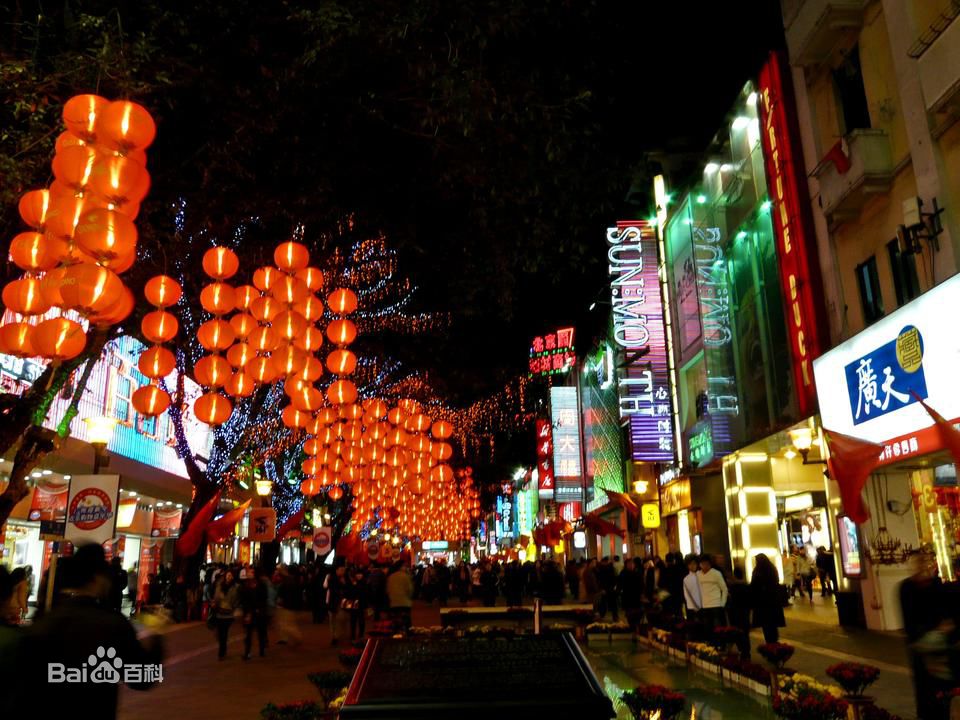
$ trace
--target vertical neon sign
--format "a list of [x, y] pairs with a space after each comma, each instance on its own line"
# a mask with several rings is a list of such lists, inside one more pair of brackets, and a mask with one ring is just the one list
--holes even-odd
[[646, 221], [618, 221], [617, 226], [607, 230], [609, 272], [611, 276], [611, 301], [613, 313], [613, 337], [627, 356], [627, 362], [618, 382], [620, 394], [620, 416], [629, 419], [632, 458], [636, 461], [657, 462], [674, 462], [674, 426], [670, 392], [668, 355], [661, 293], [658, 254], [658, 237], [654, 227]]
[[778, 243], [777, 248], [782, 290], [784, 294], [797, 398], [801, 415], [807, 416], [815, 412], [817, 401], [812, 362], [823, 352], [824, 344], [822, 335], [826, 326], [822, 287], [804, 171], [793, 155], [799, 148], [799, 135], [786, 66], [781, 53], [773, 52], [761, 71], [759, 79], [760, 99], [761, 138]]

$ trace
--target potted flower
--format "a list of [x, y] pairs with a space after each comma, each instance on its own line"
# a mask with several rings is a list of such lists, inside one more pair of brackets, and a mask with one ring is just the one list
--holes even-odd
[[732, 644], [737, 642], [742, 635], [742, 631], [738, 628], [733, 626], [716, 626], [710, 635], [709, 642], [721, 650], [726, 650]]
[[308, 675], [308, 680], [316, 686], [323, 700], [325, 709], [329, 707], [333, 699], [340, 695], [345, 687], [348, 687], [352, 679], [352, 674], [341, 671], [326, 671], [328, 672], [313, 673]]
[[621, 696], [621, 700], [628, 709], [635, 720], [651, 720], [655, 718], [662, 720], [672, 720], [684, 709], [686, 700], [684, 695], [659, 685], [640, 685], [632, 690], [625, 691]]
[[785, 665], [794, 654], [795, 650], [794, 646], [784, 643], [762, 643], [758, 648], [758, 653], [774, 667], [777, 672], [782, 671]]
[[881, 670], [873, 666], [851, 662], [843, 662], [831, 666], [826, 669], [826, 674], [834, 680], [842, 687], [847, 698], [864, 699], [864, 691], [878, 679]]
[[316, 720], [322, 716], [323, 710], [318, 704], [312, 701], [302, 701], [298, 702], [279, 705], [268, 703], [261, 711], [260, 715], [263, 720]]
[[846, 720], [847, 716], [848, 706], [844, 700], [836, 698], [831, 695], [807, 694], [799, 696], [782, 694], [773, 701], [773, 708], [778, 717], [788, 720]]

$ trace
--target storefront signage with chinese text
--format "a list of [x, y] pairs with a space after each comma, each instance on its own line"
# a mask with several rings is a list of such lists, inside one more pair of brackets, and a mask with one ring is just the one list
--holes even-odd
[[558, 329], [555, 333], [535, 337], [531, 343], [530, 352], [528, 378], [541, 378], [566, 372], [577, 363], [574, 346], [574, 327]]
[[682, 478], [661, 487], [660, 494], [662, 514], [667, 515], [674, 514], [684, 509], [689, 508], [692, 504], [690, 480], [687, 478]]

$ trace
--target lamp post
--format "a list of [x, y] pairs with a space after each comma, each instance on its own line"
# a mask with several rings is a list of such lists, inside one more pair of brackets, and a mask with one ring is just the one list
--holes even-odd
[[106, 454], [106, 449], [113, 436], [117, 422], [114, 418], [103, 416], [97, 416], [84, 419], [88, 429], [88, 441], [93, 446], [95, 451], [93, 473], [95, 475], [99, 474], [101, 467], [109, 464], [109, 458]]
[[788, 432], [792, 445], [802, 457], [802, 464], [807, 465], [826, 464], [826, 460], [809, 460], [808, 455], [813, 443], [813, 437], [811, 427], [802, 427], [789, 430]]

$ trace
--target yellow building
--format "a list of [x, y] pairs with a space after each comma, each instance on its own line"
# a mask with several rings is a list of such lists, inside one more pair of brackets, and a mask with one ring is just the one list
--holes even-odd
[[[955, 203], [960, 194], [960, 21], [952, 0], [783, 0], [783, 15], [820, 258], [831, 344], [840, 347], [816, 372], [823, 425], [849, 421], [843, 432], [883, 444], [897, 453], [868, 479], [864, 495], [872, 519], [857, 528], [865, 556], [863, 571], [841, 581], [860, 585], [868, 626], [891, 630], [902, 626], [895, 589], [908, 570], [900, 560], [904, 549], [926, 546], [937, 552], [942, 577], [953, 579], [953, 562], [958, 558], [956, 502], [942, 502], [957, 476], [943, 469], [953, 463], [939, 451], [923, 452], [923, 426], [931, 423], [916, 406], [899, 408], [882, 418], [853, 417], [842, 388], [844, 364], [878, 356], [891, 331], [894, 343], [905, 335], [898, 318], [917, 318], [916, 303], [884, 324], [882, 320], [956, 274], [960, 260], [960, 220]], [[951, 404], [950, 392], [935, 393], [928, 372], [929, 400]], [[937, 363], [935, 328], [920, 328], [932, 346], [930, 363]], [[901, 548], [880, 560], [880, 547]], [[919, 452], [913, 436], [920, 434]]]

